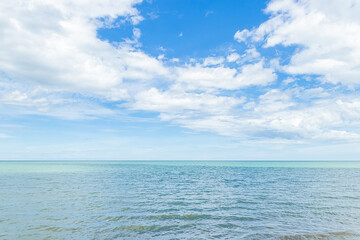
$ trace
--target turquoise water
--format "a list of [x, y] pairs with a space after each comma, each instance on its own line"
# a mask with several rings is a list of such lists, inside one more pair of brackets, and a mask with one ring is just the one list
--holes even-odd
[[162, 161], [74, 162], [0, 162], [0, 239], [360, 239], [360, 162], [259, 162], [213, 161], [209, 162], [193, 161], [166, 162]]

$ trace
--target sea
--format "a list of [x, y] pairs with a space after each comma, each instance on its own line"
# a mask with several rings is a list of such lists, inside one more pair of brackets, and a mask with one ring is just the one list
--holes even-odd
[[72, 240], [92, 239], [96, 240], [131, 239], [247, 239], [251, 240], [276, 239], [360, 239], [360, 162], [340, 162], [230, 161], [0, 161], [0, 239], [19, 240], [61, 239]]

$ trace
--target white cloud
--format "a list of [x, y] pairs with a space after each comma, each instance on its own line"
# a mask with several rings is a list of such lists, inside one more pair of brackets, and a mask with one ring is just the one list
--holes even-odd
[[291, 74], [315, 74], [323, 76], [323, 81], [329, 82], [335, 84], [340, 83], [349, 86], [358, 86], [360, 83], [360, 47], [357, 40], [360, 39], [360, 6], [359, 2], [353, 0], [337, 1], [331, 1], [321, 0], [317, 1], [303, 0], [296, 1], [292, 0], [272, 0], [266, 9], [266, 13], [271, 14], [271, 18], [252, 31], [245, 30], [239, 31], [235, 34], [235, 38], [239, 41], [246, 41], [249, 37], [254, 41], [265, 41], [263, 47], [274, 47], [280, 44], [286, 46], [301, 46], [297, 52], [293, 55], [289, 64], [282, 67], [284, 71]]
[[235, 62], [240, 65], [251, 62], [260, 61], [261, 59], [261, 55], [254, 47], [250, 47], [252, 48], [245, 49], [244, 53], [241, 55], [235, 52], [230, 53], [226, 58], [228, 62]]
[[[117, 115], [120, 110], [106, 107], [104, 103], [123, 101], [119, 106], [134, 110], [158, 112], [161, 120], [168, 121], [196, 131], [209, 131], [224, 135], [234, 136], [244, 139], [269, 139], [297, 141], [310, 140], [318, 141], [335, 140], [358, 141], [360, 130], [360, 100], [356, 93], [344, 94], [341, 89], [328, 89], [320, 82], [341, 83], [348, 86], [358, 86], [360, 77], [360, 48], [357, 42], [360, 38], [359, 3], [348, 0], [344, 2], [275, 0], [270, 2], [266, 11], [271, 18], [256, 29], [237, 31], [234, 37], [238, 42], [245, 42], [248, 47], [240, 54], [236, 52], [199, 59], [190, 59], [188, 64], [177, 58], [167, 58], [163, 54], [153, 58], [141, 50], [141, 32], [139, 27], [133, 27], [133, 36], [118, 43], [111, 43], [97, 39], [97, 27], [112, 27], [116, 18], [120, 16], [136, 25], [142, 18], [134, 6], [139, 0], [107, 1], [49, 1], [32, 0], [27, 2], [19, 1], [0, 1], [0, 71], [4, 74], [0, 78], [0, 106], [2, 114], [12, 114], [13, 110], [25, 114], [39, 114], [66, 119], [90, 118]], [[291, 57], [289, 64], [279, 65], [280, 59], [266, 59], [256, 48], [256, 40], [265, 48], [284, 46], [301, 46]], [[300, 78], [297, 74], [313, 74], [320, 75], [317, 86], [299, 86]], [[288, 74], [282, 85], [277, 87], [278, 70]], [[251, 86], [257, 90], [247, 90]]]
[[243, 42], [247, 40], [252, 34], [249, 30], [245, 29], [241, 31], [237, 31], [234, 36], [234, 39], [238, 41], [239, 42]]
[[289, 108], [290, 107], [295, 105], [295, 104], [292, 100], [290, 95], [277, 89], [273, 89], [264, 94], [259, 97], [259, 103], [254, 109], [255, 112], [259, 112], [262, 114], [278, 112], [280, 110], [284, 110]]
[[190, 112], [187, 112], [195, 115], [200, 115], [204, 113], [211, 114], [218, 114], [224, 112], [228, 112], [234, 108], [238, 105], [244, 101], [241, 99], [223, 96], [216, 96], [211, 94], [203, 93], [193, 93], [183, 92], [175, 90], [170, 90], [162, 92], [154, 88], [152, 88], [147, 91], [141, 92], [135, 97], [136, 101], [131, 107], [132, 109], [143, 110], [148, 110], [160, 112], [166, 114], [179, 114], [184, 113], [185, 110]]
[[230, 62], [234, 62], [240, 58], [240, 55], [237, 53], [236, 52], [229, 54], [227, 57], [227, 61]]
[[[24, 4], [20, 1], [8, 1], [0, 3], [3, 10], [0, 14], [1, 33], [0, 46], [0, 69], [12, 82], [10, 87], [3, 81], [1, 101], [3, 105], [21, 106], [30, 110], [20, 110], [24, 113], [52, 115], [58, 115], [54, 109], [59, 113], [71, 105], [94, 109], [98, 109], [100, 113], [109, 114], [97, 104], [91, 106], [87, 103], [75, 101], [70, 97], [72, 93], [81, 94], [85, 100], [87, 96], [94, 96], [100, 100], [113, 101], [127, 100], [131, 102], [136, 98], [149, 91], [153, 91], [152, 84], [157, 80], [173, 81], [170, 89], [183, 88], [178, 91], [169, 91], [158, 95], [175, 104], [175, 99], [184, 98], [178, 105], [185, 104], [188, 100], [198, 102], [196, 110], [201, 112], [214, 111], [210, 108], [225, 101], [232, 106], [238, 99], [200, 93], [198, 95], [186, 92], [188, 89], [217, 91], [219, 89], [236, 89], [252, 85], [265, 85], [273, 81], [276, 77], [272, 69], [265, 68], [263, 62], [241, 66], [240, 70], [222, 65], [226, 59], [222, 56], [205, 58], [200, 65], [198, 60], [192, 61], [195, 65], [175, 67], [165, 67], [162, 62], [166, 57], [154, 58], [141, 51], [137, 45], [141, 32], [139, 28], [133, 27], [133, 39], [115, 44], [99, 40], [96, 32], [97, 28], [102, 26], [109, 27], [118, 16], [141, 19], [134, 5], [141, 2], [137, 0], [111, 1], [93, 1], [89, 0], [78, 2], [64, 0], [60, 1], [38, 1], [34, 0]], [[91, 115], [93, 111], [88, 112], [70, 118]], [[174, 58], [169, 61], [180, 62], [178, 58]], [[155, 111], [159, 106], [157, 105], [151, 108]], [[209, 110], [204, 111], [203, 106]], [[100, 18], [105, 20], [101, 23]]]
[[[97, 39], [96, 30], [101, 22], [97, 18], [107, 18], [111, 22], [119, 16], [130, 17], [138, 16], [138, 11], [132, 6], [140, 1], [136, 0], [110, 1], [64, 1], [29, 1], [25, 3], [21, 1], [1, 1], [0, 6], [1, 10], [0, 17], [0, 52], [0, 70], [14, 80], [32, 82], [59, 89], [85, 91], [98, 94], [103, 93], [107, 89], [122, 88], [121, 85], [124, 79], [144, 80], [153, 78], [167, 73], [167, 69], [163, 66], [161, 62], [126, 43], [120, 44], [116, 47], [107, 42]], [[134, 38], [137, 42], [141, 35], [139, 28], [134, 28]]]
[[251, 47], [253, 48], [246, 49], [244, 54], [241, 57], [243, 62], [250, 61], [258, 60], [261, 56], [259, 52], [255, 49], [257, 48]]
[[256, 139], [260, 141], [268, 141], [265, 139], [272, 139], [278, 141], [282, 139], [291, 142], [302, 142], [310, 140], [317, 141], [341, 140], [346, 141], [360, 141], [360, 98], [353, 95], [349, 96], [343, 95], [330, 97], [322, 88], [306, 89], [299, 87], [284, 91], [277, 89], [271, 89], [253, 101], [244, 97], [228, 96], [218, 96], [213, 93], [203, 93], [181, 92], [177, 88], [161, 91], [154, 89], [138, 94], [135, 101], [131, 107], [137, 110], [145, 110], [159, 112], [160, 119], [164, 121], [170, 121], [195, 131], [210, 131], [222, 135], [239, 137], [243, 139]]
[[316, 138], [330, 140], [360, 140], [360, 134], [350, 132], [334, 130], [329, 130], [331, 131], [325, 132], [323, 133], [318, 136], [314, 137]]
[[[50, 91], [45, 88], [39, 87], [34, 87], [12, 83], [8, 81], [0, 83], [0, 115], [4, 116], [30, 115], [42, 115], [64, 119], [72, 120], [77, 119], [86, 119], [97, 118], [114, 115], [114, 111], [107, 108], [98, 103], [89, 100], [85, 97], [83, 97], [77, 93], [66, 93], [59, 91]], [[77, 94], [77, 97], [72, 97], [73, 94]]]
[[213, 66], [222, 64], [225, 60], [224, 57], [209, 57], [205, 58], [203, 62], [203, 66]]
[[141, 37], [141, 32], [139, 28], [134, 28], [133, 31], [133, 36], [136, 41], [140, 39], [139, 38]]
[[215, 13], [215, 12], [211, 10], [207, 10], [209, 11], [206, 11], [205, 15], [206, 17], [210, 15]]
[[237, 89], [253, 85], [266, 85], [276, 80], [276, 75], [272, 69], [264, 67], [263, 61], [257, 62], [259, 63], [245, 65], [241, 67], [240, 71], [237, 71], [237, 69], [223, 66], [218, 66], [208, 67], [198, 64], [192, 65], [185, 67], [179, 67], [176, 69], [177, 81], [181, 83], [185, 83], [187, 88], [194, 90], [199, 89], [205, 90], [206, 89]]
[[11, 136], [8, 136], [10, 135], [0, 133], [0, 139], [4, 139], [11, 138]]

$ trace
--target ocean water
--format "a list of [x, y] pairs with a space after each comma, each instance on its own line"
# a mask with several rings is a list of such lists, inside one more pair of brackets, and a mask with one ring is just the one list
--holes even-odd
[[82, 162], [18, 162], [2, 161], [0, 165], [0, 239], [102, 239], [279, 239], [360, 239], [360, 162], [220, 162], [183, 161], [171, 162], [154, 161]]

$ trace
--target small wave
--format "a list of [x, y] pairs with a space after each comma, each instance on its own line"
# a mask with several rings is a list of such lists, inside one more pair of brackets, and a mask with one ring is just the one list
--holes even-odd
[[285, 235], [280, 237], [279, 239], [282, 240], [303, 240], [312, 239], [321, 240], [337, 238], [345, 239], [348, 237], [360, 237], [360, 235], [352, 232], [345, 231], [343, 232], [333, 232], [325, 233], [311, 234], [307, 234], [289, 235]]
[[105, 221], [110, 222], [115, 221], [115, 222], [120, 220], [126, 218], [125, 216], [107, 216], [109, 217], [105, 217], [104, 220]]
[[39, 225], [41, 226], [34, 226], [29, 229], [34, 230], [40, 231], [57, 232], [71, 232], [75, 231], [80, 230], [80, 228], [66, 227], [60, 227], [44, 225]]
[[169, 205], [183, 206], [187, 206], [190, 204], [188, 202], [180, 201], [175, 201], [171, 202], [168, 202]]
[[120, 226], [116, 227], [111, 230], [112, 232], [117, 231], [127, 231], [141, 233], [152, 232], [156, 232], [172, 230], [187, 228], [192, 226], [194, 225], [188, 224], [186, 225], [170, 225], [164, 226], [152, 225], [148, 226], [142, 225], [128, 225]]
[[150, 226], [134, 225], [128, 225], [124, 226], [119, 226], [113, 229], [114, 230], [125, 230], [139, 232], [151, 231], [156, 229], [159, 227], [155, 226]]
[[226, 216], [222, 218], [236, 221], [255, 221], [259, 219], [251, 217], [239, 216]]
[[259, 202], [251, 201], [240, 200], [238, 201], [237, 202], [237, 203], [244, 204], [253, 204], [251, 205], [259, 204]]
[[228, 223], [224, 224], [218, 224], [217, 226], [221, 228], [238, 228], [239, 226], [234, 224]]
[[278, 205], [280, 205], [291, 206], [296, 204], [292, 202], [272, 202], [271, 204]]
[[132, 210], [132, 208], [126, 207], [124, 208], [119, 209], [122, 211], [127, 211]]
[[170, 219], [187, 220], [206, 219], [212, 218], [211, 217], [211, 215], [200, 215], [192, 214], [189, 214], [185, 215], [162, 215], [148, 216], [144, 218], [151, 219]]

